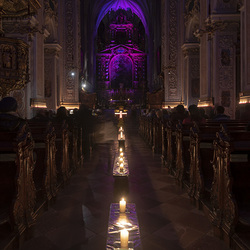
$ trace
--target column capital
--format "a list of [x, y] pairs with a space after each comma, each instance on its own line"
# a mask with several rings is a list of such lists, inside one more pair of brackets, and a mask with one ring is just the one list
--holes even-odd
[[58, 44], [54, 43], [53, 44], [49, 44], [45, 43], [44, 45], [44, 49], [45, 55], [49, 55], [58, 56], [59, 51], [62, 49], [62, 46]]
[[198, 43], [187, 43], [183, 44], [181, 48], [183, 52], [185, 58], [191, 55], [199, 55], [200, 51], [200, 44]]

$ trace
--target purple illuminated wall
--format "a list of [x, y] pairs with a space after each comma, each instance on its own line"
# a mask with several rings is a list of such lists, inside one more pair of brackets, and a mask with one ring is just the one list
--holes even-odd
[[131, 88], [132, 86], [132, 63], [131, 59], [127, 56], [123, 55], [116, 55], [111, 62], [110, 66], [111, 84], [111, 88], [115, 89], [122, 88]]
[[116, 11], [121, 8], [127, 10], [127, 9], [131, 9], [131, 11], [137, 15], [142, 22], [144, 26], [146, 34], [149, 34], [148, 28], [144, 13], [138, 4], [132, 0], [112, 0], [103, 6], [103, 7], [98, 17], [96, 24], [96, 32], [98, 28], [101, 21], [108, 12], [112, 9], [112, 10]]

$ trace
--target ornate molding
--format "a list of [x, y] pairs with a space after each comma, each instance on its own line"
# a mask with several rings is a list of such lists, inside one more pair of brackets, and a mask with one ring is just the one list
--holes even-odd
[[199, 16], [200, 10], [200, 0], [187, 0], [185, 6], [185, 14], [184, 18], [185, 22], [185, 26], [187, 26], [187, 25], [191, 19], [192, 19], [197, 16]]
[[56, 0], [45, 0], [44, 3], [44, 7], [45, 25], [46, 29], [48, 30], [50, 34], [47, 39], [48, 40], [52, 42], [57, 41], [58, 39], [58, 1]]
[[171, 99], [176, 99], [177, 95], [177, 67], [176, 69], [177, 61], [177, 54], [178, 38], [177, 31], [178, 23], [177, 19], [178, 7], [178, 1], [176, 0], [170, 0], [169, 3], [169, 35], [168, 33], [169, 39], [169, 64], [173, 67], [169, 75], [168, 92], [168, 98]]
[[28, 83], [29, 79], [29, 69], [28, 65], [29, 59], [29, 52], [28, 45], [24, 42], [22, 40], [2, 37], [0, 39], [0, 79], [1, 83], [0, 88], [0, 94], [3, 96], [14, 90], [19, 90], [23, 88]]
[[4, 3], [0, 4], [0, 8], [2, 13], [3, 18], [18, 18], [30, 15], [33, 15], [37, 13], [38, 9], [42, 8], [41, 7], [41, 3], [40, 5], [39, 0], [21, 0], [23, 1], [17, 0], [14, 0], [10, 1], [1, 1]]
[[199, 56], [200, 54], [200, 49], [199, 44], [195, 45], [191, 44], [192, 45], [188, 44], [184, 44], [182, 47], [183, 54], [185, 58], [189, 56]]
[[65, 70], [66, 88], [66, 99], [69, 100], [74, 100], [75, 90], [75, 81], [74, 77], [70, 74], [70, 71], [76, 67], [74, 59], [75, 55], [74, 54], [74, 43], [75, 39], [74, 34], [74, 25], [73, 21], [75, 20], [75, 17], [73, 9], [73, 1], [71, 0], [66, 0], [65, 5], [65, 38], [66, 36], [65, 43], [65, 49], [66, 47], [65, 56], [65, 66], [66, 72]]

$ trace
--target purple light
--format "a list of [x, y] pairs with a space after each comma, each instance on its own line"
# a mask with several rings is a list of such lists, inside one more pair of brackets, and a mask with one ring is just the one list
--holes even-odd
[[143, 12], [139, 5], [132, 0], [112, 0], [110, 1], [104, 5], [98, 17], [96, 24], [96, 32], [98, 28], [101, 21], [108, 12], [109, 11], [112, 9], [115, 11], [116, 11], [121, 8], [126, 10], [129, 9], [139, 17], [143, 24], [145, 29], [146, 34], [149, 34], [146, 20]]

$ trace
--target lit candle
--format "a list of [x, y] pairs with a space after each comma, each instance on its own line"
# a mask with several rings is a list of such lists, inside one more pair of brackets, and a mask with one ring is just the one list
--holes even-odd
[[121, 136], [121, 140], [123, 138], [123, 134], [121, 130], [121, 135], [120, 133]]
[[122, 163], [120, 163], [120, 172], [123, 172], [124, 168], [124, 164]]
[[120, 157], [119, 160], [121, 163], [124, 161], [123, 157]]
[[120, 152], [123, 152], [123, 150], [124, 149], [120, 148]]
[[124, 155], [124, 153], [122, 151], [120, 154], [120, 157], [123, 157]]
[[128, 248], [128, 244], [129, 232], [125, 229], [124, 229], [120, 231], [121, 248]]
[[126, 202], [123, 197], [122, 200], [120, 202], [120, 212], [123, 213], [125, 212], [126, 206]]

